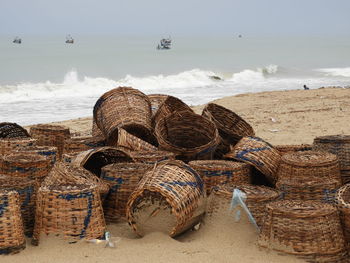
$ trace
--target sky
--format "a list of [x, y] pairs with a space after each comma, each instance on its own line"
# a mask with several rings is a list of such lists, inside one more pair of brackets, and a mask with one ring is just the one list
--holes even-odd
[[228, 35], [236, 34], [255, 35], [285, 35], [350, 36], [350, 0], [214, 0], [175, 0], [171, 1], [159, 0], [0, 0], [0, 35], [16, 35], [31, 34], [50, 35], [71, 33], [75, 35], [82, 34], [143, 35], [169, 34], [174, 35]]

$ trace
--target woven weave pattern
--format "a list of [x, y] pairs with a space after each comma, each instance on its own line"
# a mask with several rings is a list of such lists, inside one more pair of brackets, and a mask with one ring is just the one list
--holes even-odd
[[126, 148], [135, 151], [156, 151], [157, 149], [158, 148], [145, 141], [129, 133], [120, 127], [118, 130], [118, 137], [116, 145], [120, 147]]
[[159, 164], [151, 171], [147, 172], [140, 182], [135, 190], [130, 197], [127, 206], [127, 215], [129, 223], [137, 234], [141, 236], [150, 231], [161, 231], [173, 236], [181, 233], [196, 224], [201, 218], [204, 212], [205, 190], [204, 192], [203, 182], [200, 177], [190, 166], [178, 161], [170, 161]]
[[251, 181], [251, 166], [247, 164], [230, 161], [218, 160], [198, 160], [189, 162], [189, 165], [199, 173], [205, 184], [207, 194], [210, 194], [212, 188], [218, 185], [225, 184], [237, 184], [235, 185], [244, 184], [249, 184]]
[[51, 170], [57, 159], [57, 147], [49, 146], [29, 146], [31, 147], [26, 147], [16, 150], [16, 152], [19, 152], [25, 154], [37, 154], [45, 157], [49, 159], [48, 170]]
[[24, 235], [22, 219], [21, 217], [19, 196], [16, 191], [12, 191], [0, 190], [0, 254], [10, 254], [17, 253], [21, 250], [25, 248], [25, 239]]
[[158, 150], [159, 151], [145, 151], [147, 152], [141, 151], [134, 151], [128, 152], [134, 161], [134, 162], [141, 163], [154, 164], [158, 162], [169, 160], [175, 160], [175, 154], [171, 152], [166, 151], [162, 151]]
[[73, 137], [65, 140], [64, 147], [64, 153], [68, 153], [79, 152], [99, 147], [101, 147], [105, 146], [104, 138], [98, 137], [84, 136], [86, 137]]
[[312, 150], [312, 145], [306, 144], [301, 144], [299, 145], [275, 145], [274, 148], [280, 152], [282, 154], [293, 152], [300, 151], [307, 151]]
[[338, 191], [336, 197], [336, 202], [340, 212], [340, 215], [344, 233], [348, 249], [350, 249], [350, 186], [349, 184], [341, 187]]
[[0, 140], [0, 156], [3, 155], [9, 154], [19, 149], [28, 147], [33, 146], [37, 144], [37, 140], [32, 138], [3, 138], [1, 139]]
[[0, 138], [23, 138], [30, 137], [29, 134], [26, 129], [15, 123], [6, 122], [2, 122], [1, 124], [0, 122]]

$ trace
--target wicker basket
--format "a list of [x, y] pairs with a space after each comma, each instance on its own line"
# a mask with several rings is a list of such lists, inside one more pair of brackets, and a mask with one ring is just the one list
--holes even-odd
[[342, 170], [340, 171], [341, 175], [342, 181], [343, 184], [347, 184], [350, 183], [350, 170]]
[[154, 138], [152, 133], [151, 118], [151, 105], [147, 96], [139, 90], [128, 87], [120, 87], [109, 91], [102, 95], [95, 104], [93, 112], [95, 122], [106, 138], [108, 145], [114, 145], [117, 140], [118, 132], [118, 128], [123, 128], [130, 133], [146, 141], [151, 142]]
[[26, 129], [15, 123], [6, 122], [2, 122], [1, 124], [0, 122], [0, 138], [23, 138], [30, 137], [29, 134]]
[[175, 112], [162, 119], [157, 123], [155, 131], [159, 144], [159, 149], [172, 152], [176, 154], [178, 159], [186, 161], [201, 159], [212, 159], [213, 153], [220, 141], [217, 129], [213, 123], [199, 115], [187, 111]]
[[57, 147], [49, 146], [33, 146], [29, 147], [26, 147], [22, 149], [22, 148], [17, 150], [16, 152], [24, 153], [37, 154], [38, 154], [47, 158], [50, 160], [48, 169], [50, 170], [53, 166], [55, 163], [57, 159]]
[[33, 126], [30, 129], [30, 135], [34, 138], [38, 140], [36, 145], [43, 146], [52, 146], [57, 147], [58, 159], [60, 160], [62, 156], [64, 148], [64, 144], [65, 140], [70, 138], [70, 132], [69, 128], [66, 128], [62, 126], [54, 125], [41, 124]]
[[132, 162], [132, 159], [126, 152], [119, 148], [111, 147], [101, 147], [99, 148], [93, 149], [86, 151], [82, 152], [76, 156], [72, 162], [72, 165], [84, 168], [91, 172], [100, 178], [101, 172], [101, 168], [106, 165], [113, 163], [126, 162]]
[[37, 144], [37, 140], [32, 138], [2, 138], [4, 139], [0, 139], [0, 156], [3, 155], [9, 154], [19, 149], [20, 149], [36, 145]]
[[197, 171], [205, 183], [207, 194], [210, 194], [212, 188], [218, 185], [227, 184], [233, 184], [237, 185], [242, 184], [251, 184], [251, 166], [247, 164], [237, 162], [220, 160], [198, 160], [189, 162], [190, 166]]
[[42, 186], [39, 190], [37, 196], [37, 204], [34, 231], [32, 245], [38, 245], [41, 233], [61, 235], [70, 241], [76, 241], [83, 238], [89, 240], [103, 237], [106, 227], [99, 193], [96, 186], [74, 184], [76, 185], [62, 185]]
[[152, 124], [154, 128], [160, 120], [166, 117], [176, 111], [187, 111], [191, 113], [194, 113], [192, 109], [185, 103], [179, 99], [175, 97], [171, 96], [167, 96], [167, 98], [160, 105], [157, 110], [152, 119]]
[[104, 209], [105, 217], [108, 222], [115, 222], [119, 219], [126, 219], [126, 205], [130, 196], [135, 189], [141, 179], [145, 174], [145, 173], [154, 167], [151, 165], [139, 163], [119, 163], [115, 164], [111, 164], [102, 168], [101, 180], [102, 179], [110, 185], [110, 190], [108, 194], [104, 203]]
[[205, 193], [202, 180], [198, 174], [189, 166], [179, 161], [170, 161], [159, 164], [153, 170], [146, 173], [129, 199], [126, 212], [129, 224], [138, 235], [142, 236], [148, 232], [158, 231], [166, 233], [173, 237], [181, 233], [195, 225], [201, 220], [205, 210]]
[[281, 193], [275, 189], [263, 186], [245, 185], [220, 185], [214, 188], [208, 200], [208, 205], [207, 214], [208, 218], [215, 218], [217, 215], [228, 212], [230, 207], [233, 193], [234, 189], [236, 188], [240, 190], [246, 194], [246, 199], [245, 203], [255, 219], [258, 226], [261, 227], [266, 215], [266, 205], [271, 202], [278, 200], [281, 196]]
[[337, 206], [340, 212], [341, 223], [342, 223], [345, 238], [347, 245], [348, 250], [350, 251], [350, 184], [349, 184], [342, 186], [338, 191], [336, 195], [336, 200]]
[[1, 164], [0, 169], [3, 174], [15, 177], [27, 177], [34, 180], [40, 185], [49, 172], [50, 163], [50, 159], [47, 158], [38, 154], [25, 153], [13, 153], [5, 156], [0, 160]]
[[73, 153], [67, 153], [62, 155], [62, 159], [61, 161], [65, 163], [73, 163], [75, 158], [80, 154], [83, 152], [75, 152]]
[[100, 137], [104, 139], [105, 139], [103, 134], [102, 132], [97, 125], [96, 121], [95, 121], [93, 117], [92, 124], [92, 128], [91, 133], [93, 137]]
[[125, 130], [119, 127], [118, 132], [118, 138], [116, 142], [116, 146], [125, 148], [129, 149], [133, 151], [154, 151], [158, 150], [158, 148], [147, 142], [129, 133]]
[[306, 144], [301, 144], [299, 145], [275, 145], [274, 148], [276, 149], [282, 154], [293, 152], [302, 151], [307, 151], [312, 150], [312, 145]]
[[166, 151], [162, 151], [158, 150], [159, 151], [149, 151], [145, 152], [141, 151], [132, 151], [128, 152], [134, 162], [139, 163], [154, 164], [163, 161], [171, 160], [175, 160], [175, 154], [171, 152]]
[[34, 225], [35, 207], [36, 196], [35, 187], [35, 181], [27, 178], [22, 178], [14, 177], [10, 176], [0, 175], [0, 190], [12, 190], [18, 192], [22, 218], [24, 226], [24, 232], [26, 236], [31, 237], [33, 232]]
[[[318, 202], [308, 201], [303, 202], [297, 201], [286, 200], [267, 204], [267, 215], [260, 233], [258, 242], [260, 246], [270, 248], [281, 252], [303, 256], [313, 256], [320, 259], [331, 257], [335, 258], [339, 255], [339, 259], [344, 256], [345, 245], [343, 233], [337, 209], [331, 205]], [[329, 261], [316, 261], [319, 262], [331, 262]]]
[[162, 94], [149, 94], [151, 95], [147, 95], [151, 103], [152, 117], [152, 119], [158, 110], [160, 106], [168, 97], [168, 95]]
[[269, 181], [273, 184], [277, 181], [277, 171], [278, 167], [281, 157], [280, 153], [270, 144], [262, 139], [257, 137], [244, 137], [233, 147], [229, 153], [224, 156], [227, 158], [235, 159], [252, 165], [257, 169], [263, 174], [264, 174]]
[[17, 253], [25, 248], [26, 244], [24, 235], [23, 226], [20, 209], [20, 204], [18, 192], [14, 191], [0, 190], [0, 255], [5, 254], [12, 254]]
[[97, 137], [86, 136], [82, 137], [72, 137], [68, 139], [65, 140], [64, 147], [64, 153], [70, 153], [86, 151], [87, 150], [105, 146], [105, 143], [103, 138], [101, 137]]

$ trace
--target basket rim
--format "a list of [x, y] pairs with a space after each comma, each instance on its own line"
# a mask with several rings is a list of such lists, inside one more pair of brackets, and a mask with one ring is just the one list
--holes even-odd
[[250, 165], [242, 162], [226, 160], [193, 160], [188, 163], [189, 165], [195, 169], [217, 170], [224, 170], [226, 171], [235, 170], [239, 168], [246, 168], [252, 166]]
[[338, 134], [337, 135], [333, 135], [319, 136], [314, 139], [314, 143], [350, 143], [350, 135]]
[[[290, 165], [292, 165], [298, 167], [321, 167], [329, 165], [333, 165], [339, 163], [338, 157], [334, 154], [328, 152], [318, 151], [314, 151], [310, 150], [312, 151], [302, 151], [286, 153], [287, 154], [282, 155], [281, 160], [281, 164], [284, 163]], [[297, 157], [303, 157], [310, 156], [314, 156], [319, 158], [311, 160], [305, 161]], [[330, 159], [321, 158], [323, 157], [327, 157]], [[292, 157], [296, 157], [297, 158], [290, 158]]]

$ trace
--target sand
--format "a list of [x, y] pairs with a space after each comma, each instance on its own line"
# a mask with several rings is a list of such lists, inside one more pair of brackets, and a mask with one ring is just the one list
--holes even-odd
[[[292, 256], [282, 256], [272, 251], [260, 250], [256, 244], [257, 234], [253, 226], [243, 219], [238, 223], [234, 222], [233, 218], [225, 217], [214, 222], [203, 224], [198, 231], [191, 231], [174, 240], [163, 233], [152, 233], [142, 238], [137, 238], [125, 222], [109, 225], [108, 228], [112, 235], [112, 239], [118, 241], [115, 248], [106, 248], [101, 244], [93, 244], [82, 241], [76, 244], [71, 244], [54, 237], [43, 237], [38, 247], [32, 247], [28, 241], [26, 249], [19, 254], [11, 256], [4, 256], [0, 259], [2, 263], [27, 262], [108, 262], [244, 262], [280, 262], [289, 263], [302, 261]], [[322, 88], [324, 89], [267, 92], [239, 95], [220, 99], [215, 102], [234, 111], [248, 121], [256, 131], [256, 135], [263, 138], [273, 144], [289, 144], [312, 143], [315, 136], [338, 134], [350, 134], [350, 89], [334, 88]], [[70, 127], [71, 131], [77, 134], [86, 135], [91, 132], [91, 117], [56, 123]], [[195, 111], [199, 113], [204, 106], [195, 106]]]

